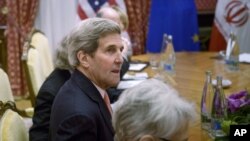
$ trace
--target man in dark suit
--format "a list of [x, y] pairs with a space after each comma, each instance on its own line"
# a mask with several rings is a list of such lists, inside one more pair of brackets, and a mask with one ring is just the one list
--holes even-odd
[[33, 124], [29, 132], [29, 140], [32, 141], [45, 141], [49, 140], [49, 126], [51, 109], [54, 99], [60, 88], [70, 77], [70, 72], [71, 66], [69, 65], [68, 58], [68, 50], [66, 46], [65, 39], [63, 39], [60, 46], [57, 48], [55, 64], [55, 69], [44, 82], [39, 91], [37, 96], [36, 101], [35, 109], [33, 119]]
[[90, 18], [83, 21], [77, 26], [72, 31], [67, 37], [66, 41], [68, 46], [69, 56], [68, 58], [71, 65], [75, 69], [72, 74], [70, 79], [62, 86], [54, 101], [52, 108], [50, 126], [51, 141], [113, 141], [113, 137], [114, 133], [111, 122], [111, 110], [109, 102], [106, 97], [107, 97], [106, 89], [117, 85], [120, 80], [120, 73], [123, 60], [122, 55], [123, 45], [121, 37], [121, 31], [119, 25], [110, 20], [99, 18]]

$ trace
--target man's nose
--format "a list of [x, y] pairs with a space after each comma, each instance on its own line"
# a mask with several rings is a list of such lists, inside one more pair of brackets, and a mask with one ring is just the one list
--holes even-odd
[[123, 62], [123, 57], [121, 52], [119, 53], [118, 54], [115, 60], [115, 63], [120, 64], [124, 63]]

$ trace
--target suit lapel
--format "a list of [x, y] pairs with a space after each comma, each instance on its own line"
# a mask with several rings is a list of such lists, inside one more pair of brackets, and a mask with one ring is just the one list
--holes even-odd
[[112, 133], [114, 133], [114, 132], [111, 121], [111, 116], [109, 111], [101, 95], [97, 89], [94, 85], [86, 76], [76, 69], [72, 75], [73, 80], [74, 80], [84, 93], [85, 94], [98, 104], [99, 108], [107, 126]]

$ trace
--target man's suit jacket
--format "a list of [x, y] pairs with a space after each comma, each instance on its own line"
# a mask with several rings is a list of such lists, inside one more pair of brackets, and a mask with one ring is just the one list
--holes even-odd
[[55, 97], [61, 87], [70, 77], [71, 73], [67, 70], [60, 69], [56, 68], [49, 76], [45, 81], [41, 87], [39, 91], [37, 96], [35, 110], [33, 118], [33, 124], [29, 132], [29, 140], [32, 141], [44, 141], [49, 140], [49, 126], [51, 110], [52, 105]]
[[99, 92], [90, 80], [78, 70], [75, 70], [68, 81], [62, 86], [53, 103], [51, 117], [50, 126], [51, 140], [54, 141], [113, 141], [114, 132], [112, 127], [111, 120], [111, 116], [107, 107], [104, 101]]

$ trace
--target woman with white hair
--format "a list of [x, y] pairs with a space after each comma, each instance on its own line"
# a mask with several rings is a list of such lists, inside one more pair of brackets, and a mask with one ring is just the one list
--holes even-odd
[[194, 106], [179, 96], [177, 91], [172, 87], [158, 80], [154, 79], [150, 79], [141, 83], [135, 87], [125, 90], [121, 95], [117, 102], [113, 106], [113, 126], [116, 132], [115, 137], [115, 141], [169, 141], [167, 140], [176, 141], [182, 141], [188, 139], [188, 129], [191, 123], [195, 118], [196, 112]]

